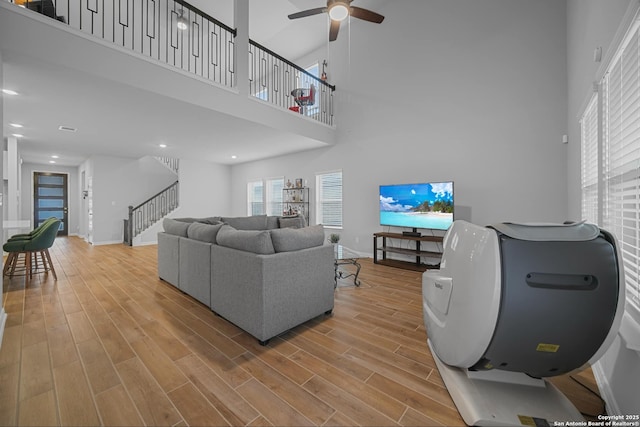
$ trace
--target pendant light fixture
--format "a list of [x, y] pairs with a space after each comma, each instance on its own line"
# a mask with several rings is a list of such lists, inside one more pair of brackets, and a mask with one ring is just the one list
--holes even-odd
[[177, 17], [176, 25], [179, 30], [183, 31], [187, 29], [188, 27], [188, 21], [183, 15], [184, 11], [181, 9], [179, 12], [180, 14], [178, 18]]

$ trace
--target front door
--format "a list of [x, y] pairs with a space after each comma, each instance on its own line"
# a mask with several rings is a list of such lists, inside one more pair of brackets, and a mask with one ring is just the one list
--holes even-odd
[[62, 174], [38, 172], [34, 172], [34, 227], [38, 226], [45, 220], [50, 217], [56, 217], [62, 221], [57, 235], [68, 235], [68, 208], [67, 185], [67, 174]]

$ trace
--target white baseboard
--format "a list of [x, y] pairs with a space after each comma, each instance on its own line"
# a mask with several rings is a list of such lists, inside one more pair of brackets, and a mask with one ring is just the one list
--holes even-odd
[[609, 414], [620, 414], [621, 412], [613, 394], [611, 387], [603, 370], [601, 363], [598, 361], [591, 366], [593, 373], [599, 388], [602, 399], [605, 401], [607, 412]]
[[135, 247], [139, 246], [156, 245], [157, 245], [157, 241], [150, 241], [146, 242], [134, 242], [133, 246]]
[[106, 245], [119, 244], [123, 244], [125, 243], [121, 240], [117, 240], [113, 241], [109, 241], [95, 242], [91, 243], [95, 246]]
[[2, 348], [3, 336], [4, 331], [6, 323], [7, 315], [5, 309], [4, 311], [4, 307], [0, 307], [0, 349]]

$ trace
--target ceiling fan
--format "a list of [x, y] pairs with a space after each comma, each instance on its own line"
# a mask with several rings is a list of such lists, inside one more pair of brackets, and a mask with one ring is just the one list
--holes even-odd
[[384, 20], [384, 16], [367, 9], [349, 5], [354, 0], [327, 0], [327, 6], [306, 10], [288, 15], [288, 19], [297, 19], [327, 12], [331, 20], [329, 32], [329, 41], [336, 41], [339, 30], [341, 21], [350, 16], [370, 22], [376, 23], [380, 23]]

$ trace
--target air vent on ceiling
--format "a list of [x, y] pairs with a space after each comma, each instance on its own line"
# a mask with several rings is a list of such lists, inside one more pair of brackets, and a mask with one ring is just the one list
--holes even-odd
[[77, 130], [77, 129], [72, 127], [66, 126], [59, 126], [59, 128], [57, 128], [61, 131], [72, 132], [76, 132]]

